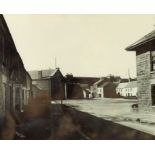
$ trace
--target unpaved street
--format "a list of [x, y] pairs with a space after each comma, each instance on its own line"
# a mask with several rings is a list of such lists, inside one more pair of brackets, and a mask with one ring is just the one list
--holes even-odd
[[155, 113], [153, 112], [136, 112], [132, 110], [131, 105], [138, 102], [134, 99], [105, 99], [107, 98], [104, 99], [84, 100], [68, 100], [64, 101], [65, 104], [71, 106], [72, 106], [77, 109], [84, 112], [87, 112], [93, 115], [104, 119], [109, 120], [122, 125], [144, 132], [154, 135], [155, 135]]
[[67, 105], [75, 106], [76, 108], [77, 109], [86, 112], [88, 112], [96, 116], [103, 117], [108, 119], [108, 117], [117, 117], [128, 114], [132, 113], [131, 105], [138, 102], [136, 101], [138, 100], [129, 99], [131, 100], [125, 99], [95, 99], [93, 100], [66, 100], [63, 102]]

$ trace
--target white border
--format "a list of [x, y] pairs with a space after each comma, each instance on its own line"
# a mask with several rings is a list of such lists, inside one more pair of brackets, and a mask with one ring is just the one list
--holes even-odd
[[100, 14], [104, 13], [109, 14], [140, 14], [151, 14], [155, 13], [155, 1], [151, 0], [4, 0], [0, 0], [0, 9], [1, 13], [35, 13], [48, 14], [46, 13], [66, 14], [70, 13], [71, 14], [84, 14], [90, 13], [93, 14]]
[[53, 155], [51, 154], [58, 155], [108, 155], [132, 155], [130, 154], [135, 155], [135, 154], [140, 155], [152, 154], [154, 151], [154, 141], [116, 141], [111, 141], [107, 140], [103, 141], [100, 140], [96, 141], [75, 141], [71, 140], [61, 141], [50, 141], [44, 140], [46, 141], [4, 141], [0, 142], [1, 148], [1, 154], [3, 153], [7, 155], [13, 154], [20, 155], [34, 155]]
[[[140, 14], [155, 14], [155, 1], [151, 0], [128, 0], [130, 1], [124, 0], [87, 0], [89, 1], [83, 0], [54, 0], [56, 1], [50, 0], [5, 0], [0, 2], [0, 12], [4, 14], [9, 13], [27, 13], [31, 14], [34, 13], [45, 14], [49, 13], [60, 14], [88, 14], [86, 13], [93, 14]], [[55, 155], [64, 154], [71, 155], [75, 154], [80, 155], [100, 155], [108, 154], [131, 155], [138, 154], [142, 155], [150, 154], [154, 152], [154, 141], [0, 141], [1, 154], [14, 154], [18, 155], [19, 154], [26, 155], [30, 154], [39, 155], [50, 155], [54, 154]]]

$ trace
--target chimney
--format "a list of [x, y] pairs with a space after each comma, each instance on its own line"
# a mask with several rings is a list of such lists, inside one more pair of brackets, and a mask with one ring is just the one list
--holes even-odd
[[41, 79], [42, 77], [42, 71], [38, 71], [38, 78]]

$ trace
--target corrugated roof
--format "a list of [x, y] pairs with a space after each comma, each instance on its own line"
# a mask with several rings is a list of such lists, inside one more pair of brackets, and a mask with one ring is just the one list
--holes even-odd
[[126, 48], [127, 51], [131, 51], [135, 49], [137, 47], [150, 41], [155, 39], [155, 30], [153, 30], [153, 31], [149, 33], [137, 41]]
[[58, 69], [48, 69], [46, 70], [41, 70], [39, 71], [40, 70], [29, 71], [29, 73], [32, 79], [39, 79], [39, 74], [37, 74], [41, 71], [42, 73], [42, 78], [45, 78], [50, 77], [54, 75]]

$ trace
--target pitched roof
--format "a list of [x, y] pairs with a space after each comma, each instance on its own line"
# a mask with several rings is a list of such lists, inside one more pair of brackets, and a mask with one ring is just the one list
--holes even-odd
[[10, 41], [8, 41], [10, 48], [11, 46], [11, 53], [13, 50], [16, 54], [16, 59], [18, 59], [20, 63], [20, 65], [25, 72], [26, 72], [26, 70], [24, 66], [24, 64], [21, 57], [20, 56], [20, 55], [17, 50], [15, 43], [10, 32], [9, 28], [5, 19], [3, 15], [1, 13], [0, 15], [0, 31], [2, 31], [7, 39]]
[[102, 79], [100, 79], [96, 82], [93, 84], [99, 86], [105, 83], [105, 80], [101, 78]]
[[128, 82], [124, 82], [126, 83], [119, 83], [119, 86], [118, 84], [117, 89], [121, 89], [126, 88], [126, 87], [128, 84]]
[[71, 83], [75, 83], [84, 84], [92, 85], [97, 81], [101, 78], [95, 77], [79, 77], [75, 76], [77, 77], [71, 76], [72, 77], [66, 76], [66, 80]]
[[57, 71], [59, 69], [45, 69], [47, 70], [42, 70], [38, 71], [40, 70], [29, 71], [29, 73], [32, 79], [39, 79], [39, 72], [43, 73], [42, 74], [42, 78], [46, 78], [54, 76], [54, 75]]
[[137, 81], [131, 81], [130, 83], [129, 81], [125, 88], [133, 88], [137, 87]]
[[155, 38], [155, 30], [153, 30], [153, 31], [149, 33], [137, 41], [126, 48], [127, 51], [131, 51], [135, 49], [137, 47], [144, 44], [149, 42], [150, 41], [154, 40]]
[[101, 78], [101, 79], [94, 83], [94, 85], [97, 85], [99, 87], [105, 87], [110, 84], [112, 84], [116, 86], [117, 86], [117, 83], [115, 82], [108, 81], [104, 79]]

